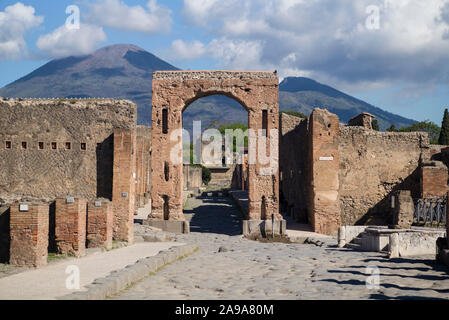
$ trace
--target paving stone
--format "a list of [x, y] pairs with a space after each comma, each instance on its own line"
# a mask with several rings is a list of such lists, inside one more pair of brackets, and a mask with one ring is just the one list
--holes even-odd
[[[330, 299], [342, 300], [347, 299], [363, 300], [368, 299], [449, 299], [449, 268], [435, 265], [431, 257], [424, 257], [389, 260], [381, 253], [356, 252], [326, 244], [321, 247], [311, 244], [270, 244], [242, 239], [240, 223], [236, 222], [236, 217], [241, 217], [233, 202], [226, 198], [218, 198], [216, 202], [208, 202], [202, 208], [203, 200], [191, 198], [188, 205], [194, 213], [186, 215], [193, 227], [191, 234], [175, 236], [177, 241], [198, 245], [199, 251], [184, 259], [167, 266], [154, 275], [139, 282], [115, 299], [174, 299], [236, 300], [253, 299], [293, 299], [297, 300]], [[370, 274], [366, 273], [367, 266], [376, 266], [380, 272], [380, 289], [367, 289], [366, 282]], [[229, 250], [218, 254], [222, 247]]]

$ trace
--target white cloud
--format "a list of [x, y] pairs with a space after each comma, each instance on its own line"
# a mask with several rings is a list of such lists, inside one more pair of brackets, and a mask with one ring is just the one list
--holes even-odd
[[135, 31], [150, 33], [165, 33], [169, 31], [172, 23], [171, 12], [167, 7], [157, 5], [157, 0], [151, 0], [147, 3], [146, 8], [139, 5], [137, 6], [128, 6], [123, 1], [117, 0], [100, 0], [90, 6], [90, 11], [87, 18], [90, 23], [120, 30]]
[[37, 43], [37, 47], [53, 58], [60, 58], [70, 56], [78, 56], [88, 54], [95, 50], [102, 42], [106, 41], [107, 38], [102, 28], [96, 26], [85, 24], [81, 24], [79, 29], [69, 29], [64, 25], [56, 29], [50, 33], [39, 37]]
[[171, 56], [173, 59], [188, 60], [197, 59], [203, 57], [207, 51], [205, 45], [199, 41], [195, 41], [191, 43], [188, 43], [181, 40], [176, 40], [172, 42], [171, 51]]
[[[250, 0], [243, 1], [195, 0], [184, 0], [183, 15], [194, 25], [203, 27], [214, 40], [204, 45], [209, 53], [215, 51], [214, 57], [224, 66], [252, 69], [258, 66], [269, 70], [276, 68], [281, 73], [307, 74], [322, 81], [330, 80], [334, 84], [379, 85], [379, 83], [390, 84], [394, 82], [417, 82], [422, 83], [449, 82], [449, 0], [360, 0], [356, 1], [338, 0]], [[369, 14], [365, 11], [369, 5], [376, 5], [380, 10], [380, 29], [371, 30], [365, 26]], [[220, 52], [219, 44], [223, 46]]]
[[28, 30], [38, 26], [43, 22], [44, 18], [40, 16], [35, 16], [35, 9], [31, 6], [26, 6], [19, 2], [17, 3], [6, 7], [4, 12], [0, 12], [0, 59], [20, 59], [26, 52], [27, 46], [24, 37]]

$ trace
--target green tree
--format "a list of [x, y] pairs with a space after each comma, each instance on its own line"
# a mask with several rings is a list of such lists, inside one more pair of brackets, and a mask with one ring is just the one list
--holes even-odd
[[[226, 136], [226, 130], [241, 130], [244, 132], [248, 130], [248, 125], [238, 122], [230, 124], [223, 124], [218, 127], [219, 132], [222, 134], [223, 138], [227, 137]], [[233, 146], [233, 152], [238, 152], [236, 151], [237, 147], [237, 142], [235, 138], [234, 137]], [[248, 147], [248, 138], [246, 135], [244, 138], [244, 147]]]
[[379, 120], [375, 119], [373, 120], [372, 121], [372, 129], [376, 131], [380, 131], [378, 121]]
[[449, 113], [448, 109], [445, 109], [440, 135], [438, 141], [439, 144], [442, 145], [449, 145]]
[[398, 132], [427, 132], [429, 135], [430, 140], [431, 144], [438, 144], [438, 139], [440, 135], [441, 129], [438, 125], [434, 123], [429, 120], [425, 120], [425, 121], [414, 123], [413, 125], [406, 127], [401, 128]]
[[397, 130], [395, 125], [393, 123], [387, 130], [387, 132], [398, 132], [398, 130]]

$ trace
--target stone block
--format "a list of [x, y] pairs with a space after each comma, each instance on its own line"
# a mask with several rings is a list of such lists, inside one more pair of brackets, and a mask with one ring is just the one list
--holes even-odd
[[152, 227], [158, 228], [166, 232], [178, 234], [186, 234], [190, 233], [190, 225], [188, 221], [163, 220], [156, 220], [150, 219], [146, 221], [146, 224]]
[[410, 229], [413, 223], [414, 208], [414, 204], [412, 196], [410, 191], [401, 190], [395, 193], [394, 198], [394, 206], [393, 210], [394, 224], [395, 229]]

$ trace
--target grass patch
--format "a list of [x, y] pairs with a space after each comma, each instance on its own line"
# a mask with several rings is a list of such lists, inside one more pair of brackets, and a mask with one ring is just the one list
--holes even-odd
[[69, 258], [69, 256], [68, 255], [53, 253], [48, 253], [48, 256], [47, 261], [50, 262], [63, 260]]

